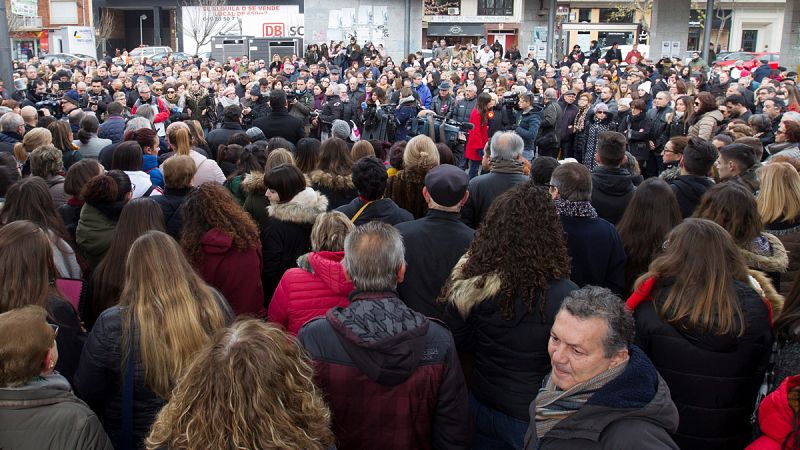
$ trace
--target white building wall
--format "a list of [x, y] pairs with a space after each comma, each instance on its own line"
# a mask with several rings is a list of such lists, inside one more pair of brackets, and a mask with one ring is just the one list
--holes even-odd
[[743, 4], [735, 3], [731, 4], [733, 12], [730, 41], [730, 50], [737, 50], [741, 47], [742, 35], [743, 30], [757, 30], [756, 51], [765, 51], [776, 52], [780, 51], [784, 20], [785, 2], [778, 3], [772, 2], [768, 3], [751, 1]]

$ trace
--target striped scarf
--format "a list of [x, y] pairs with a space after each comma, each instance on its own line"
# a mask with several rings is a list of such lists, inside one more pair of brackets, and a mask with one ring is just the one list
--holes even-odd
[[535, 424], [537, 436], [541, 438], [562, 420], [567, 418], [579, 410], [592, 396], [596, 392], [623, 372], [627, 366], [628, 361], [609, 369], [582, 383], [580, 383], [565, 391], [560, 390], [554, 383], [549, 375], [545, 385], [539, 392], [535, 400], [536, 409]]

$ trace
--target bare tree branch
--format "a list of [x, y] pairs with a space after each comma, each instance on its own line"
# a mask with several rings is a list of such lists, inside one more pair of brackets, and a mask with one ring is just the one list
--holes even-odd
[[102, 52], [105, 53], [109, 37], [113, 32], [115, 27], [114, 17], [108, 9], [103, 9], [99, 15], [95, 17], [95, 26], [97, 41], [100, 44]]
[[188, 35], [195, 43], [195, 53], [198, 53], [201, 47], [209, 43], [213, 36], [226, 33], [230, 31], [238, 25], [238, 21], [222, 15], [218, 14], [217, 10], [219, 7], [227, 5], [227, 0], [182, 0], [181, 4], [183, 17], [182, 22], [178, 27], [181, 27], [184, 35]]

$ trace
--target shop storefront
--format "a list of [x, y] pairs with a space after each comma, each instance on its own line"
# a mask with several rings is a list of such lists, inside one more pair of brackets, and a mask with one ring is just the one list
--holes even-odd
[[442, 39], [446, 40], [448, 45], [455, 45], [471, 43], [477, 45], [480, 39], [486, 38], [484, 24], [480, 23], [429, 23], [427, 29], [423, 29], [423, 40], [425, 48], [432, 48], [433, 42], [437, 42]]

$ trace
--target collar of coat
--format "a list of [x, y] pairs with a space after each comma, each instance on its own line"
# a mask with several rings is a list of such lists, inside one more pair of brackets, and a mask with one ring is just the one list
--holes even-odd
[[268, 209], [269, 216], [277, 220], [301, 224], [313, 224], [318, 215], [326, 212], [328, 204], [328, 199], [323, 195], [308, 187], [296, 195], [290, 201], [269, 206]]
[[322, 170], [315, 170], [310, 173], [310, 180], [312, 184], [331, 189], [348, 189], [346, 190], [356, 189], [352, 181], [352, 175], [339, 175], [327, 172], [323, 172]]
[[457, 309], [462, 317], [466, 318], [472, 309], [484, 301], [493, 297], [499, 293], [502, 286], [502, 282], [499, 276], [495, 273], [489, 273], [472, 277], [465, 278], [463, 274], [463, 266], [469, 258], [469, 254], [465, 254], [458, 262], [452, 271], [451, 278], [452, 284], [448, 294], [447, 301], [453, 304]]
[[780, 240], [770, 233], [762, 233], [762, 236], [766, 238], [772, 251], [772, 255], [763, 255], [746, 249], [740, 248], [740, 252], [744, 258], [746, 265], [751, 268], [767, 272], [785, 272], [789, 263], [788, 253]]

